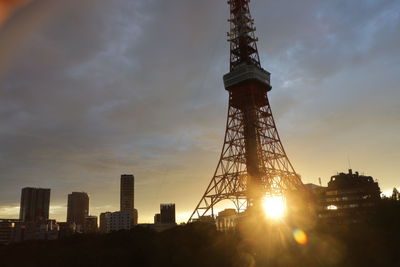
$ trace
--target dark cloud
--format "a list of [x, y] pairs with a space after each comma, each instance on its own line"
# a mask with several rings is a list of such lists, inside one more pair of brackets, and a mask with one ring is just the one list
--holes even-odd
[[[65, 209], [66, 195], [73, 190], [84, 190], [90, 193], [94, 213], [108, 209], [118, 209], [118, 175], [134, 172], [137, 178], [137, 204], [143, 220], [150, 220], [160, 202], [177, 202], [178, 212], [186, 212], [195, 206], [210, 178], [216, 165], [224, 132], [227, 98], [222, 82], [222, 76], [228, 69], [228, 47], [226, 39], [228, 9], [225, 2], [205, 1], [160, 0], [132, 1], [125, 0], [71, 1], [54, 1], [40, 0], [24, 9], [4, 26], [0, 33], [0, 181], [1, 185], [0, 204], [9, 212], [18, 201], [20, 188], [24, 186], [51, 187], [56, 217]], [[313, 0], [285, 1], [252, 1], [252, 7], [260, 40], [259, 46], [265, 69], [272, 71], [274, 88], [270, 97], [284, 143], [294, 164], [307, 182], [321, 176], [326, 178], [335, 171], [345, 169], [348, 153], [353, 158], [357, 168], [380, 177], [384, 187], [393, 186], [398, 169], [388, 164], [385, 157], [398, 158], [398, 137], [393, 133], [399, 130], [398, 82], [400, 5], [395, 1], [340, 1], [330, 2]], [[311, 166], [309, 162], [319, 163]]]

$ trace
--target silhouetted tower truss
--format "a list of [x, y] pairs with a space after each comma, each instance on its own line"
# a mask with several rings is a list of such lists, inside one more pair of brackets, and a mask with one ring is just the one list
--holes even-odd
[[249, 9], [249, 0], [231, 0], [227, 2], [230, 6], [230, 31], [227, 38], [230, 43], [230, 72], [224, 76], [225, 89], [229, 92], [229, 104], [225, 138], [220, 159], [213, 177], [204, 195], [190, 218], [190, 221], [210, 213], [214, 213], [214, 206], [222, 200], [232, 200], [238, 211], [261, 205], [262, 199], [267, 195], [281, 195], [292, 190], [304, 189], [299, 175], [295, 171], [288, 158], [282, 145], [273, 117], [268, 99], [267, 92], [271, 90], [270, 81], [270, 73], [262, 69], [256, 43], [254, 21], [251, 17]]

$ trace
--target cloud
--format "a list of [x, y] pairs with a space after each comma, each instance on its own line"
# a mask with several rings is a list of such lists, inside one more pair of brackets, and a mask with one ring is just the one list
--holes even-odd
[[[91, 194], [91, 206], [100, 207], [96, 212], [117, 210], [119, 206], [119, 174], [134, 173], [136, 177], [136, 203], [142, 221], [151, 221], [161, 202], [176, 202], [178, 212], [184, 214], [193, 209], [211, 178], [222, 146], [226, 116], [227, 94], [223, 88], [222, 75], [228, 71], [228, 46], [226, 39], [228, 9], [224, 2], [171, 0], [131, 1], [126, 0], [62, 1], [37, 0], [13, 16], [0, 31], [0, 184], [0, 203], [5, 206], [18, 201], [20, 189], [25, 186], [52, 187], [52, 205], [65, 206], [67, 194], [74, 190], [86, 191]], [[272, 106], [284, 144], [294, 164], [305, 180], [310, 181], [319, 176], [328, 177], [347, 163], [346, 150], [352, 153], [359, 168], [381, 177], [386, 187], [395, 182], [396, 167], [376, 163], [377, 159], [369, 155], [388, 153], [394, 158], [400, 157], [392, 143], [397, 140], [393, 133], [398, 131], [398, 78], [400, 5], [395, 1], [340, 1], [330, 2], [313, 0], [285, 1], [252, 1], [259, 39], [259, 47], [264, 67], [272, 72], [274, 90], [270, 94]], [[359, 156], [359, 149], [370, 143], [369, 152]], [[388, 137], [377, 143], [376, 136]], [[310, 166], [308, 162], [318, 162], [318, 166]]]
[[13, 206], [0, 206], [0, 212], [1, 216], [6, 216], [8, 218], [17, 218], [19, 217], [19, 213], [20, 209], [19, 205], [15, 205]]

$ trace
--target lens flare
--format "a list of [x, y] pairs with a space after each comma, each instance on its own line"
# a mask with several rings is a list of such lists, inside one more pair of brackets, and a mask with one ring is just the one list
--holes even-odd
[[293, 236], [296, 242], [301, 245], [306, 245], [308, 242], [308, 238], [305, 232], [300, 229], [295, 229], [293, 232]]
[[285, 215], [285, 211], [286, 205], [283, 196], [268, 196], [264, 198], [263, 203], [263, 208], [266, 215], [269, 218], [276, 220], [283, 218]]

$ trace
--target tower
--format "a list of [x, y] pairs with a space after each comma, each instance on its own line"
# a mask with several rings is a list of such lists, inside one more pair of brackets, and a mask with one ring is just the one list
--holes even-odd
[[261, 66], [257, 45], [258, 40], [255, 36], [254, 21], [251, 16], [249, 8], [249, 0], [229, 0], [230, 12], [228, 40], [230, 44], [230, 72], [223, 77], [225, 88], [229, 94], [229, 100], [228, 115], [224, 142], [220, 158], [213, 177], [204, 194], [191, 216], [189, 221], [206, 215], [210, 213], [214, 216], [214, 206], [224, 200], [232, 200], [238, 212], [245, 209], [257, 209], [261, 207], [262, 199], [266, 196], [281, 196], [292, 190], [300, 190], [304, 188], [299, 175], [295, 171], [287, 156], [280, 139], [271, 110], [267, 94], [272, 88], [270, 84], [270, 73], [264, 70]]

